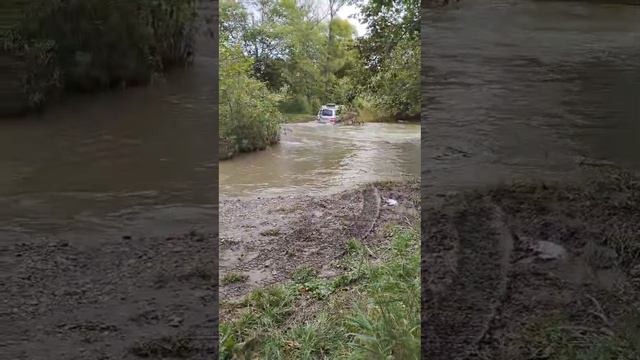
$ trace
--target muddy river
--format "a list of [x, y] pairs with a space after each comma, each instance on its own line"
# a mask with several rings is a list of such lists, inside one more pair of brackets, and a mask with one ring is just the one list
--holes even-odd
[[445, 189], [492, 184], [519, 178], [556, 179], [575, 178], [587, 164], [612, 163], [630, 169], [640, 170], [640, 6], [599, 4], [586, 2], [564, 2], [501, 0], [484, 1], [464, 0], [454, 7], [423, 12], [422, 35], [423, 47], [422, 66], [424, 108], [422, 134], [423, 141], [422, 176], [424, 186]]
[[108, 237], [126, 230], [131, 235], [179, 232], [204, 226], [203, 230], [216, 226], [215, 217], [217, 207], [215, 154], [217, 133], [215, 95], [216, 64], [210, 44], [203, 41], [194, 64], [191, 68], [175, 71], [167, 75], [166, 80], [147, 87], [134, 88], [116, 92], [72, 97], [38, 115], [0, 121], [0, 237], [17, 238], [34, 235], [63, 236], [67, 239], [83, 239], [90, 235], [94, 244], [103, 236]]
[[280, 144], [260, 152], [244, 154], [220, 163], [219, 181], [220, 185], [220, 197], [240, 197], [269, 196], [296, 193], [315, 194], [339, 191], [362, 183], [374, 181], [401, 180], [420, 177], [420, 124], [371, 123], [360, 126], [338, 126], [310, 122], [284, 125]]

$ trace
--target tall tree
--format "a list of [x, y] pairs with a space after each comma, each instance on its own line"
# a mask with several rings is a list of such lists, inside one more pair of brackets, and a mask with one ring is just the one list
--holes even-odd
[[325, 80], [325, 95], [329, 93], [330, 82], [329, 73], [329, 63], [331, 59], [333, 43], [333, 28], [332, 24], [338, 12], [349, 0], [328, 0], [329, 6], [329, 20], [328, 35], [327, 52], [324, 72]]
[[369, 35], [360, 42], [360, 49], [368, 64], [373, 70], [377, 70], [398, 44], [404, 40], [412, 41], [420, 39], [420, 2], [416, 0], [371, 0], [365, 3], [361, 0], [355, 0], [359, 5], [361, 13], [360, 19], [365, 21], [369, 31]]

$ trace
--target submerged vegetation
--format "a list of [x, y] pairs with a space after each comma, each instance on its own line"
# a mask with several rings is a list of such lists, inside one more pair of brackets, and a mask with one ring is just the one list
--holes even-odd
[[388, 2], [384, 1], [355, 2], [359, 8], [361, 21], [366, 21], [367, 34], [358, 34], [350, 22], [337, 16], [340, 8], [353, 2], [338, 0], [328, 2], [280, 0], [254, 2], [231, 0], [223, 0], [220, 6], [220, 158], [229, 158], [237, 152], [260, 150], [278, 141], [279, 125], [288, 119], [313, 118], [323, 103], [338, 103], [369, 121], [417, 118], [420, 111], [419, 42], [419, 3], [415, 1]]
[[22, 85], [28, 108], [39, 108], [58, 92], [65, 91], [90, 92], [116, 87], [144, 84], [150, 81], [154, 73], [159, 73], [172, 66], [188, 63], [192, 57], [196, 26], [197, 0], [114, 0], [110, 1], [96, 0], [39, 0], [16, 5], [22, 15], [11, 28], [4, 31], [1, 37], [3, 49], [27, 64]]
[[313, 268], [302, 268], [294, 273], [291, 282], [266, 289], [257, 289], [238, 302], [222, 304], [223, 311], [231, 318], [220, 325], [220, 358], [309, 359], [321, 358], [342, 359], [418, 359], [420, 354], [420, 272], [419, 231], [416, 227], [391, 227], [387, 234], [391, 240], [388, 246], [373, 251], [357, 240], [350, 240], [347, 245], [347, 255], [337, 264], [345, 271], [340, 275], [331, 279], [321, 278]]

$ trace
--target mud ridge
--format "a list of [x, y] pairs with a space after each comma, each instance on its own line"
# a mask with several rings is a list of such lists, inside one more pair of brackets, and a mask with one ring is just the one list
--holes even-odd
[[511, 263], [513, 254], [514, 242], [514, 235], [511, 230], [505, 213], [500, 207], [493, 205], [494, 215], [493, 227], [496, 231], [498, 238], [498, 246], [502, 254], [500, 261], [500, 279], [499, 286], [495, 295], [495, 300], [491, 303], [488, 315], [481, 330], [475, 340], [470, 347], [470, 353], [471, 357], [479, 355], [480, 345], [490, 332], [495, 318], [499, 315], [501, 306], [507, 295], [508, 288], [510, 277]]
[[608, 350], [607, 358], [636, 359], [640, 353], [640, 291], [640, 185], [636, 175], [616, 171], [612, 173], [594, 173], [592, 180], [577, 184], [511, 184], [489, 189], [443, 196], [436, 202], [433, 198], [423, 213], [425, 240], [423, 244], [423, 354], [429, 359], [499, 359], [566, 358], [565, 354], [578, 354], [586, 359]]
[[[435, 359], [464, 359], [476, 352], [477, 345], [484, 337], [506, 291], [508, 275], [508, 265], [511, 255], [512, 239], [504, 223], [501, 210], [484, 201], [468, 202], [468, 207], [460, 211], [448, 210], [452, 217], [449, 223], [437, 223], [437, 216], [426, 215], [428, 234], [437, 233], [443, 226], [456, 230], [453, 241], [457, 243], [447, 247], [457, 249], [449, 256], [455, 258], [455, 268], [449, 276], [447, 286], [438, 289], [428, 285], [425, 292], [426, 312], [425, 357]], [[427, 237], [427, 253], [439, 252], [444, 244], [431, 241], [431, 237]], [[435, 261], [424, 263], [427, 268], [445, 265]], [[432, 272], [427, 270], [427, 279]]]
[[379, 192], [376, 186], [372, 185], [362, 190], [362, 209], [359, 215], [355, 218], [350, 227], [354, 230], [352, 236], [357, 239], [362, 240], [366, 239], [370, 235], [374, 228], [378, 219], [380, 213], [381, 197]]

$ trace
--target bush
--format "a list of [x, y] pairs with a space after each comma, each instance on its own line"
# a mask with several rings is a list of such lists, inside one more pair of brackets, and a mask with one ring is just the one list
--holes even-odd
[[283, 117], [279, 110], [279, 104], [282, 98], [281, 94], [269, 91], [265, 84], [250, 76], [251, 61], [242, 55], [240, 49], [226, 46], [221, 43], [220, 52], [220, 105], [219, 109], [220, 121], [220, 137], [222, 142], [235, 144], [237, 151], [246, 152], [265, 149], [269, 145], [278, 143], [280, 126], [283, 121]]
[[314, 108], [306, 96], [302, 95], [294, 95], [288, 100], [283, 102], [281, 107], [282, 111], [286, 113], [297, 114], [309, 114], [314, 113]]
[[394, 49], [386, 60], [383, 65], [383, 69], [374, 75], [369, 85], [371, 92], [371, 99], [377, 110], [380, 110], [395, 118], [412, 117], [420, 113], [421, 96], [420, 85], [420, 53], [419, 41], [415, 40], [413, 41], [402, 41]]
[[20, 74], [21, 80], [16, 83], [15, 93], [19, 93], [24, 95], [24, 103], [27, 109], [39, 109], [44, 105], [45, 101], [60, 90], [62, 86], [61, 74], [55, 58], [55, 42], [48, 40], [44, 40], [34, 41], [30, 43], [25, 42], [17, 33], [10, 33], [4, 40], [3, 49], [14, 56], [17, 62], [24, 64], [25, 71]]
[[25, 12], [25, 16], [5, 41], [5, 48], [25, 59], [31, 72], [27, 77], [25, 88], [32, 106], [42, 105], [54, 87], [78, 91], [94, 91], [122, 85], [135, 85], [147, 83], [153, 73], [162, 71], [169, 66], [188, 62], [193, 52], [192, 47], [195, 39], [196, 13], [196, 0], [40, 0], [33, 1]]

